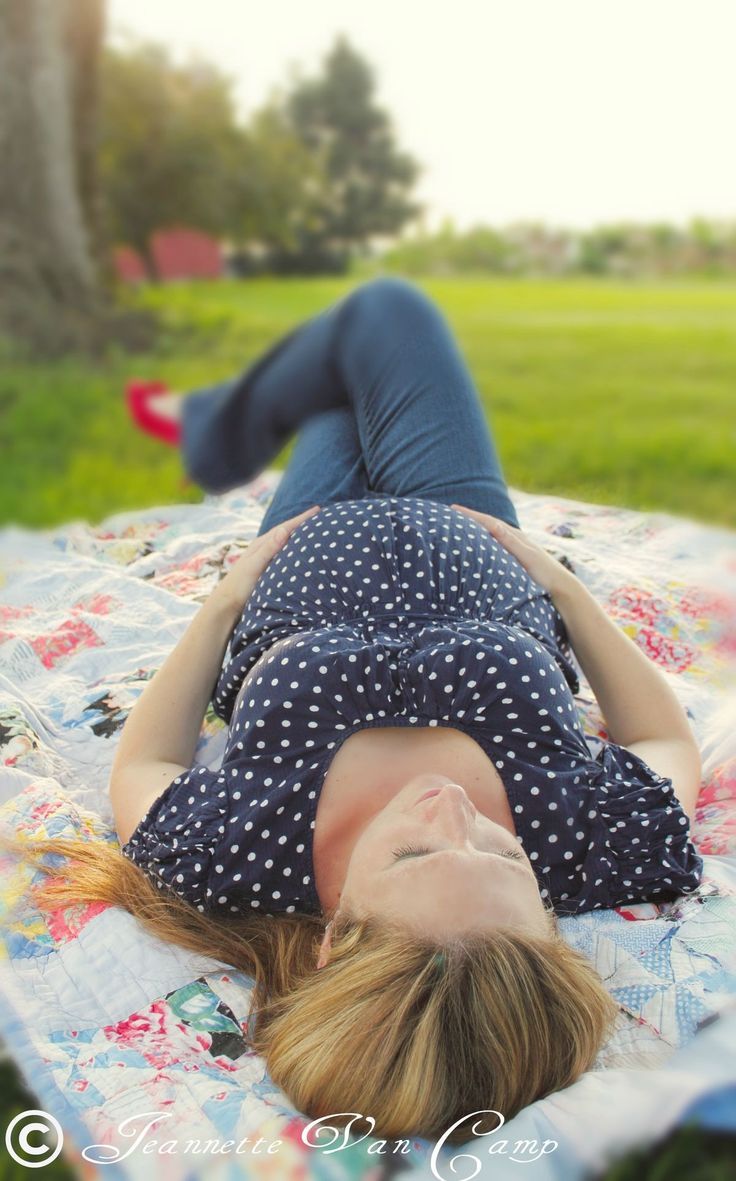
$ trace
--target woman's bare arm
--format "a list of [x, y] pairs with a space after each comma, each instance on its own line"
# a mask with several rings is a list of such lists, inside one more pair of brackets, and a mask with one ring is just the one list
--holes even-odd
[[228, 640], [243, 608], [222, 592], [222, 584], [218, 584], [196, 613], [178, 643], [143, 691], [122, 728], [112, 768], [111, 783], [120, 771], [133, 764], [157, 762], [189, 766], [193, 759], [204, 715], [221, 668]]
[[254, 538], [233, 566], [217, 584], [194, 617], [173, 651], [145, 689], [125, 723], [118, 744], [112, 770], [113, 781], [120, 770], [131, 765], [160, 763], [190, 766], [196, 749], [203, 717], [222, 666], [225, 651], [233, 629], [258, 580], [274, 556], [297, 527], [318, 510], [317, 505]]
[[177, 645], [146, 687], [124, 724], [118, 743], [110, 777], [110, 794], [118, 835], [124, 844], [151, 806], [173, 780], [192, 765], [205, 712], [220, 672], [229, 639], [241, 613], [260, 576], [274, 556], [298, 526], [317, 511], [320, 506], [314, 506], [250, 541], [245, 552], [217, 585], [195, 615]]
[[599, 704], [611, 740], [636, 754], [659, 775], [671, 779], [675, 793], [685, 813], [693, 821], [702, 778], [702, 763], [696, 740], [684, 710], [662, 673], [610, 617], [577, 577], [565, 570], [566, 576], [552, 593], [553, 601], [565, 623], [572, 646]]
[[223, 594], [220, 583], [200, 608], [170, 655], [148, 684], [129, 715], [122, 729], [111, 771], [109, 790], [116, 828], [121, 844], [127, 842], [141, 820], [171, 782], [191, 766], [208, 702], [221, 667], [228, 640], [242, 608]]
[[697, 744], [684, 710], [672, 688], [657, 667], [612, 619], [579, 579], [565, 568], [551, 594], [554, 604], [564, 621], [572, 647], [599, 704], [611, 740], [625, 746], [642, 741], [665, 740]]
[[575, 654], [600, 706], [611, 741], [634, 752], [656, 773], [671, 780], [676, 794], [685, 812], [693, 819], [701, 781], [702, 768], [699, 750], [685, 712], [663, 674], [609, 616], [580, 580], [551, 554], [531, 540], [523, 531], [496, 518], [459, 505], [452, 505], [483, 526], [514, 555], [538, 584], [546, 590], [563, 619]]

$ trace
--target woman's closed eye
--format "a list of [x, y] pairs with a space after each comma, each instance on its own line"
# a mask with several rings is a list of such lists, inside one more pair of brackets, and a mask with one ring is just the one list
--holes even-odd
[[[395, 860], [399, 860], [404, 857], [411, 856], [420, 856], [428, 854], [432, 852], [429, 848], [421, 847], [406, 846], [394, 851], [393, 854]], [[508, 857], [517, 860], [523, 860], [523, 856], [520, 852], [507, 849], [497, 850], [497, 855]]]

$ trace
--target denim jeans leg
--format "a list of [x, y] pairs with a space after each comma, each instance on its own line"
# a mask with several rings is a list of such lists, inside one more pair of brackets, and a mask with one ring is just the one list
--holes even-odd
[[518, 528], [519, 521], [507, 489], [495, 444], [473, 380], [444, 317], [434, 303], [412, 283], [392, 277], [373, 281], [354, 293], [344, 316], [337, 345], [339, 366], [354, 409], [370, 487], [394, 496], [415, 496], [461, 505], [492, 514]]
[[258, 530], [259, 537], [276, 525], [295, 516], [316, 504], [323, 506], [339, 501], [364, 498], [368, 491], [367, 477], [353, 412], [348, 406], [314, 414], [302, 427], [298, 435], [286, 470], [281, 477]]

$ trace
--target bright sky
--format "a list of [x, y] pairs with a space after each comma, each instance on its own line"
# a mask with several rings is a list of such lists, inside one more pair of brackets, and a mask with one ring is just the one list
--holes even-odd
[[431, 229], [447, 214], [460, 226], [537, 218], [559, 225], [582, 226], [619, 218], [683, 222], [692, 215], [736, 218], [736, 155], [734, 151], [736, 0], [263, 0], [108, 0], [108, 34], [123, 30], [168, 44], [177, 61], [198, 53], [235, 78], [237, 102], [244, 117], [266, 100], [272, 87], [286, 84], [290, 68], [298, 64], [307, 75], [317, 72], [338, 31], [344, 33], [375, 70], [377, 101], [391, 112], [399, 144], [425, 165], [414, 194], [427, 205], [426, 222]]

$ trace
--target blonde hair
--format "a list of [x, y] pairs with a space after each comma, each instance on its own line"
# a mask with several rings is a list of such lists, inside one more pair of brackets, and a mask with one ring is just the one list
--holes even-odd
[[[436, 1139], [465, 1116], [478, 1110], [499, 1110], [507, 1121], [534, 1100], [570, 1084], [591, 1065], [613, 1025], [618, 1008], [589, 961], [562, 939], [553, 910], [548, 907], [548, 936], [499, 928], [491, 934], [466, 936], [444, 943], [418, 938], [401, 927], [372, 917], [357, 919], [342, 912], [333, 918], [332, 947], [326, 967], [315, 970], [325, 918], [308, 914], [259, 915], [224, 918], [200, 912], [166, 888], [160, 888], [110, 841], [61, 839], [31, 840], [1, 837], [2, 843], [48, 875], [30, 886], [33, 903], [41, 910], [96, 900], [125, 908], [157, 937], [231, 965], [253, 979], [254, 987], [244, 1036], [253, 1050], [264, 1057], [270, 1077], [301, 1113], [311, 1118], [355, 1111], [375, 1119], [373, 1134], [386, 1138], [413, 1136]], [[448, 1144], [466, 1144], [470, 1133], [459, 1128], [445, 1139]], [[39, 859], [50, 852], [69, 859], [60, 867], [46, 865]]]

